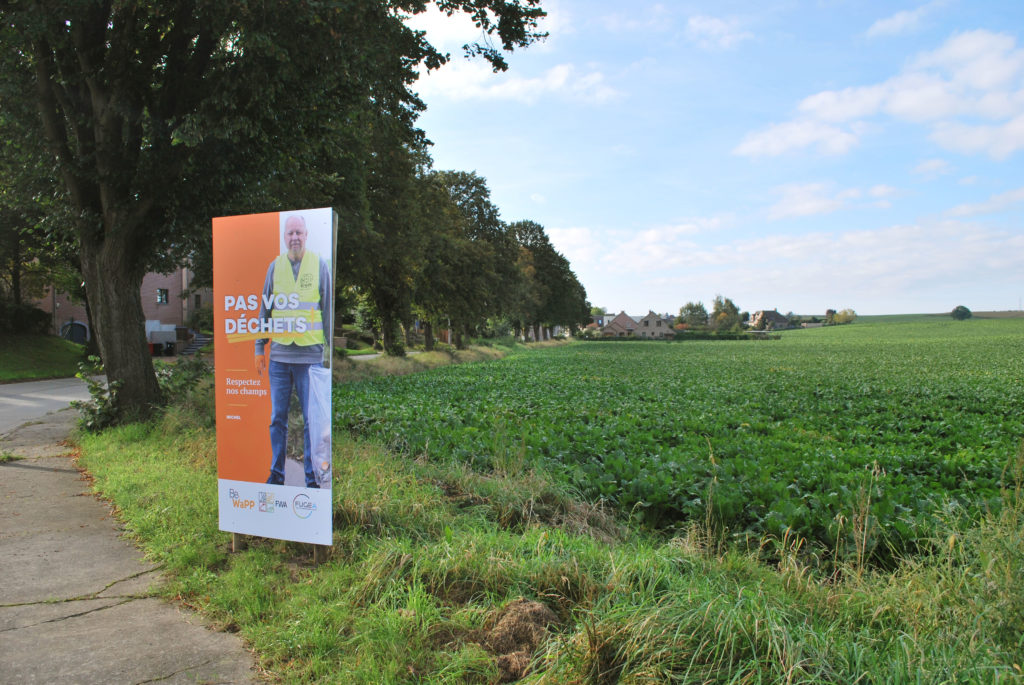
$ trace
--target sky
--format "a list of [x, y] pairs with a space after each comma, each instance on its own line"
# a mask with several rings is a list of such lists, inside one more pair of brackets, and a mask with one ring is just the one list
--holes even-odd
[[632, 314], [676, 313], [684, 303], [728, 296], [741, 310], [823, 315], [826, 309], [853, 308], [858, 314], [945, 313], [960, 304], [975, 311], [1020, 309], [1024, 295], [1024, 3], [1020, 0], [941, 0], [906, 2], [851, 0], [621, 2], [617, 0], [545, 0], [547, 40], [508, 55], [509, 71], [495, 75], [482, 59], [465, 60], [460, 46], [480, 38], [471, 22], [434, 13], [410, 20], [454, 59], [440, 70], [424, 74], [414, 88], [428, 106], [418, 122], [430, 140], [435, 168], [474, 171], [485, 178], [504, 221], [528, 219], [542, 224], [555, 247], [568, 258], [592, 304]]

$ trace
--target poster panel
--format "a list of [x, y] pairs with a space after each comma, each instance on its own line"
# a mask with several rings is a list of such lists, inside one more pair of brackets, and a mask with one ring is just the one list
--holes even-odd
[[264, 537], [327, 545], [332, 541], [331, 373], [333, 320], [334, 266], [338, 215], [328, 208], [213, 218], [214, 339], [219, 519], [220, 530]]

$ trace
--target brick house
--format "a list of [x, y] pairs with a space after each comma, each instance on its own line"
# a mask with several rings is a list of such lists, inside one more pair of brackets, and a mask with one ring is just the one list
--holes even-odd
[[[186, 327], [193, 313], [203, 306], [212, 305], [212, 289], [206, 288], [195, 291], [183, 298], [183, 293], [187, 292], [195, 275], [190, 269], [182, 267], [168, 274], [149, 273], [144, 277], [141, 289], [143, 313], [146, 321], [157, 322], [165, 326]], [[52, 322], [50, 332], [82, 343], [92, 335], [88, 328], [88, 318], [83, 304], [73, 302], [67, 293], [53, 292], [51, 287], [41, 299], [34, 303], [39, 308], [51, 315]]]
[[608, 322], [602, 329], [602, 335], [605, 337], [634, 337], [635, 331], [637, 327], [637, 320], [631, 316], [622, 311]]
[[636, 337], [644, 339], [663, 339], [674, 338], [675, 332], [672, 326], [673, 322], [670, 318], [664, 317], [651, 311], [647, 315], [641, 318], [637, 323]]
[[757, 330], [779, 330], [791, 328], [790, 320], [776, 310], [759, 310], [752, 315], [748, 325], [751, 328]]

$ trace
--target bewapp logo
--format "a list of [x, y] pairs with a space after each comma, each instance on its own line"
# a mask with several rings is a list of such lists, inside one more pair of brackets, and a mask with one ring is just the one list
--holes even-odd
[[237, 490], [231, 488], [229, 492], [232, 504], [235, 508], [247, 510], [252, 509], [256, 507], [256, 502], [250, 499], [241, 499]]
[[293, 511], [298, 518], [303, 519], [308, 519], [316, 509], [316, 505], [305, 493], [300, 493], [294, 497], [292, 504]]

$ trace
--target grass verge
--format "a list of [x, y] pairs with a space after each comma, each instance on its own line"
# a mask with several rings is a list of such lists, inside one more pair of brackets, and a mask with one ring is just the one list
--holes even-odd
[[83, 346], [54, 336], [44, 335], [32, 335], [0, 334], [0, 382], [7, 382], [53, 378], [72, 377], [77, 371], [77, 365], [83, 358]]
[[[510, 342], [506, 344], [475, 344], [464, 350], [458, 350], [446, 346], [442, 349], [399, 357], [382, 356], [372, 359], [356, 361], [346, 358], [335, 357], [333, 375], [336, 382], [353, 382], [386, 375], [403, 375], [454, 364], [471, 363], [496, 359], [527, 349], [524, 345]], [[530, 344], [530, 348], [555, 344], [567, 344], [563, 342]]]

